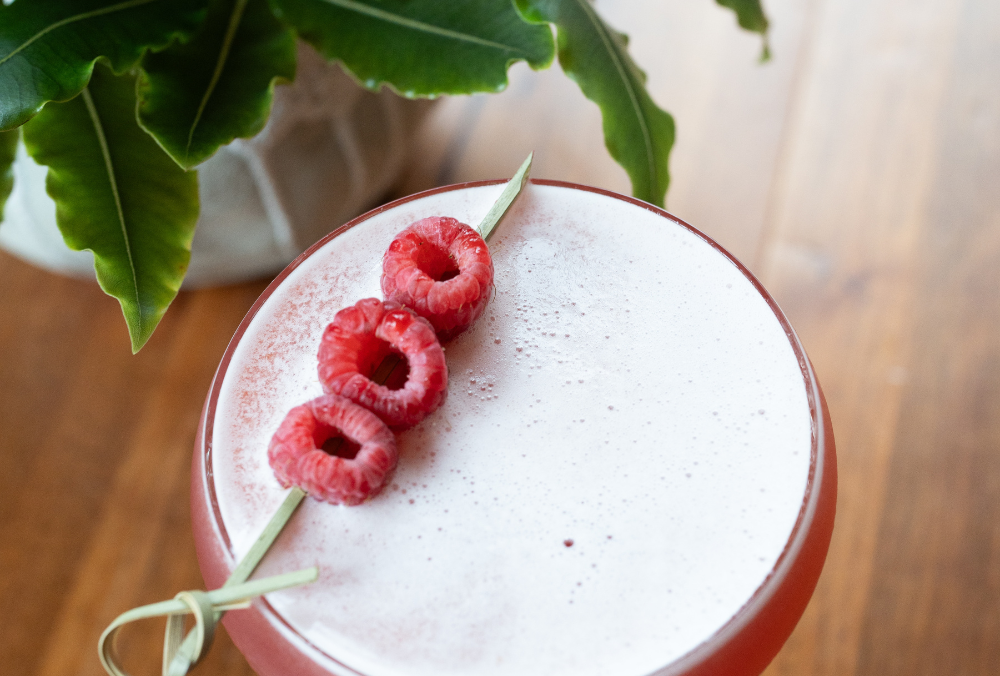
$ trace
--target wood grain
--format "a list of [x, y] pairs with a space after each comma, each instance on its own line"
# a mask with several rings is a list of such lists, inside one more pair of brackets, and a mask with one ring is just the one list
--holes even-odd
[[[767, 675], [864, 676], [902, 675], [987, 676], [1000, 666], [1000, 192], [1000, 6], [972, 0], [768, 0], [774, 61], [757, 65], [760, 41], [736, 29], [733, 17], [709, 0], [602, 0], [597, 4], [614, 26], [630, 34], [633, 54], [648, 73], [652, 96], [675, 115], [678, 127], [668, 208], [729, 248], [759, 276], [789, 316], [813, 361], [831, 408], [839, 453], [840, 491], [833, 544], [814, 601]], [[147, 347], [133, 358], [117, 305], [90, 282], [59, 277], [0, 253], [0, 669], [26, 675], [101, 674], [94, 645], [103, 626], [124, 609], [201, 586], [188, 521], [188, 465], [198, 414], [218, 359], [263, 282], [181, 294]], [[396, 189], [397, 196], [440, 184], [510, 175], [530, 149], [537, 153], [533, 175], [628, 191], [627, 178], [602, 149], [599, 113], [557, 69], [540, 73], [515, 65], [506, 93], [445, 100], [418, 134], [408, 173]], [[162, 624], [150, 623], [127, 633], [125, 662], [142, 674], [158, 669]], [[252, 674], [223, 631], [200, 673]]]
[[[0, 602], [5, 624], [0, 641], [0, 663], [26, 674], [103, 674], [96, 656], [96, 641], [104, 626], [128, 607], [172, 597], [178, 590], [201, 587], [190, 531], [188, 501], [190, 455], [201, 404], [219, 358], [240, 319], [264, 286], [259, 284], [181, 295], [146, 349], [133, 358], [118, 308], [91, 282], [63, 279], [34, 269], [4, 254], [0, 262], [0, 280], [24, 283], [20, 294], [4, 294], [4, 387], [0, 392], [5, 466], [0, 551]], [[149, 626], [130, 635], [126, 660], [147, 667], [162, 648], [162, 626]], [[211, 658], [217, 673], [251, 673], [234, 648], [222, 640]]]

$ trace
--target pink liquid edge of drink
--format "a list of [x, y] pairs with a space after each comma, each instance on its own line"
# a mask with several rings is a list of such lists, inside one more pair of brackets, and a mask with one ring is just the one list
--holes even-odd
[[[608, 191], [556, 181], [532, 180], [490, 242], [496, 268], [495, 295], [477, 326], [445, 346], [450, 375], [448, 403], [416, 428], [400, 435], [400, 465], [388, 488], [366, 505], [344, 508], [306, 500], [260, 567], [256, 577], [319, 564], [320, 584], [255, 600], [251, 609], [228, 612], [222, 622], [259, 676], [304, 676], [448, 673], [602, 673], [611, 676], [756, 676], [772, 661], [806, 608], [823, 566], [833, 529], [837, 482], [834, 438], [827, 406], [808, 358], [779, 307], [747, 269], [704, 234], [656, 207]], [[267, 439], [288, 408], [321, 393], [308, 365], [322, 328], [336, 310], [379, 292], [376, 281], [383, 247], [409, 222], [428, 215], [451, 215], [475, 226], [500, 191], [503, 182], [487, 181], [444, 187], [407, 197], [364, 214], [318, 242], [285, 269], [254, 304], [224, 354], [202, 411], [192, 462], [192, 521], [199, 563], [208, 589], [221, 586], [284, 493], [266, 469]], [[446, 565], [427, 560], [428, 579], [446, 580], [450, 570], [487, 571], [500, 550], [516, 551], [541, 572], [518, 583], [532, 585], [545, 607], [534, 620], [552, 636], [515, 636], [521, 607], [473, 616], [484, 626], [466, 642], [483, 642], [482, 656], [448, 631], [444, 657], [422, 647], [437, 609], [413, 616], [414, 634], [407, 636], [405, 617], [364, 646], [365, 631], [345, 625], [356, 608], [359, 623], [378, 624], [379, 608], [337, 607], [341, 578], [356, 577], [366, 556], [383, 566], [380, 545], [391, 551], [445, 554]], [[640, 334], [679, 286], [663, 345], [682, 348], [655, 355]], [[478, 494], [507, 504], [481, 506], [458, 477], [464, 469], [467, 477], [495, 476], [518, 486], [508, 490], [480, 480]], [[321, 614], [328, 606], [346, 640], [345, 655], [333, 654]], [[577, 656], [558, 641], [578, 620], [592, 652]], [[532, 454], [533, 445], [594, 448], [577, 463], [556, 454]], [[631, 645], [621, 635], [665, 617], [662, 659], [654, 629]], [[538, 655], [506, 657], [493, 633], [511, 633], [510, 645], [538, 647]], [[491, 457], [477, 431], [488, 423], [501, 429], [489, 438], [513, 437]], [[335, 261], [325, 268], [321, 257], [349, 257], [351, 247], [370, 250], [356, 266]], [[614, 298], [629, 293], [628, 307], [608, 305], [603, 284], [616, 284]], [[656, 579], [657, 556], [677, 575], [673, 582]], [[357, 533], [368, 522], [393, 531], [378, 547], [380, 532]], [[502, 580], [481, 583], [502, 607]], [[496, 564], [515, 577], [527, 566], [518, 560]], [[631, 565], [644, 587], [625, 595]], [[531, 520], [532, 504], [556, 526]], [[536, 471], [550, 478], [551, 489], [530, 481]], [[588, 377], [557, 384], [549, 381], [571, 373]], [[579, 497], [580, 520], [564, 515]], [[599, 619], [609, 624], [606, 634], [589, 632]], [[562, 282], [579, 290], [558, 301]], [[644, 347], [636, 356], [627, 351], [633, 336]], [[745, 389], [755, 402], [737, 413]], [[399, 544], [409, 530], [428, 537]], [[410, 560], [401, 575], [423, 575]], [[773, 438], [792, 450], [770, 453]], [[769, 372], [754, 380], [757, 358]], [[721, 370], [701, 385], [700, 372]], [[342, 530], [344, 552], [330, 534]], [[594, 241], [608, 219], [607, 239]], [[400, 654], [380, 663], [379, 651]], [[638, 270], [630, 285], [633, 249]], [[667, 587], [689, 579], [691, 589]], [[557, 575], [569, 570], [565, 591]]]

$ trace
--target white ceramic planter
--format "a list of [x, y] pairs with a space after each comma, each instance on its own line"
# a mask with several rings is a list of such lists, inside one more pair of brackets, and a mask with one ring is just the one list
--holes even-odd
[[[388, 191], [403, 169], [411, 133], [429, 109], [430, 102], [406, 100], [385, 89], [376, 94], [361, 88], [335, 64], [328, 63], [305, 43], [299, 43], [297, 76], [293, 85], [276, 87], [273, 111], [265, 129], [251, 140], [235, 140], [198, 168], [201, 209], [185, 286], [192, 287], [235, 282], [277, 272], [308, 246], [344, 222], [366, 210]], [[55, 221], [55, 205], [45, 192], [46, 168], [35, 164], [21, 146], [14, 165], [15, 184], [0, 226], [0, 247], [36, 265], [65, 274], [94, 277], [91, 252], [71, 251], [63, 242]]]

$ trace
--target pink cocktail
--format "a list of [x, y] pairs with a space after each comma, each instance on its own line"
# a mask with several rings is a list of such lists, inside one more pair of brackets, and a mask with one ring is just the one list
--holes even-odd
[[[359, 507], [337, 507], [307, 499], [269, 552], [256, 576], [320, 566], [320, 579], [311, 585], [274, 593], [223, 619], [230, 634], [260, 676], [358, 674], [366, 676], [748, 675], [760, 673], [788, 637], [815, 587], [832, 533], [836, 487], [835, 447], [825, 403], [805, 353], [780, 310], [750, 273], [711, 240], [661, 210], [611, 192], [542, 180], [528, 186], [490, 242], [496, 272], [494, 297], [475, 327], [446, 345], [450, 392], [444, 407], [399, 437], [400, 463], [387, 490]], [[323, 328], [338, 310], [366, 297], [378, 297], [381, 254], [397, 232], [423, 216], [448, 215], [475, 226], [503, 188], [497, 181], [434, 189], [365, 214], [320, 242], [286, 269], [255, 304], [225, 354], [206, 402], [194, 455], [192, 502], [198, 556], [208, 588], [220, 586], [285, 496], [266, 462], [267, 442], [288, 409], [322, 393], [316, 374], [316, 351]]]

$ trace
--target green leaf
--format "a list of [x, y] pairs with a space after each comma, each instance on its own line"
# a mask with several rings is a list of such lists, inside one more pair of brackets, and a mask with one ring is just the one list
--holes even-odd
[[509, 0], [468, 0], [461, 2], [446, 0], [272, 0], [276, 13], [328, 58], [340, 60], [367, 88], [376, 89], [384, 82], [408, 97], [499, 91], [507, 85], [507, 69], [513, 61], [524, 60], [534, 69], [548, 67], [555, 52], [549, 27], [529, 25], [521, 19]]
[[715, 0], [719, 5], [733, 10], [736, 14], [739, 25], [746, 30], [758, 33], [762, 36], [763, 43], [760, 61], [767, 61], [770, 57], [770, 52], [768, 38], [768, 21], [759, 0]]
[[151, 334], [180, 287], [190, 256], [190, 246], [199, 209], [197, 173], [182, 171], [135, 122], [135, 79], [131, 76], [114, 76], [106, 67], [95, 68], [91, 81], [78, 97], [66, 103], [50, 103], [23, 128], [24, 145], [35, 161], [48, 167], [46, 189], [56, 204], [56, 219], [66, 244], [74, 250], [90, 249], [94, 254], [98, 281], [105, 292], [119, 299], [128, 327], [134, 352], [139, 350]]
[[221, 146], [235, 139], [252, 137], [263, 128], [270, 111], [276, 79], [290, 81], [295, 75], [295, 34], [275, 19], [266, 0], [212, 0], [205, 24], [189, 43], [172, 45], [162, 52], [149, 52], [142, 60], [138, 89], [140, 123], [183, 168], [191, 168], [208, 158]]
[[20, 132], [17, 128], [6, 132], [0, 132], [0, 222], [2, 222], [5, 202], [13, 190], [13, 164]]
[[205, 0], [20, 0], [8, 6], [0, 6], [0, 130], [17, 127], [33, 117], [47, 101], [65, 101], [79, 94], [89, 81], [95, 60], [103, 57], [118, 75], [133, 68], [146, 49], [163, 47], [176, 37], [185, 37], [193, 33], [204, 16]]
[[557, 28], [558, 57], [563, 70], [578, 84], [586, 97], [598, 104], [602, 112], [605, 142], [610, 154], [626, 171], [631, 179], [633, 196], [662, 207], [669, 182], [668, 161], [675, 135], [673, 118], [656, 106], [644, 88], [645, 76], [626, 52], [627, 37], [609, 27], [598, 15], [588, 0], [515, 0], [518, 8], [528, 21], [554, 23]]

